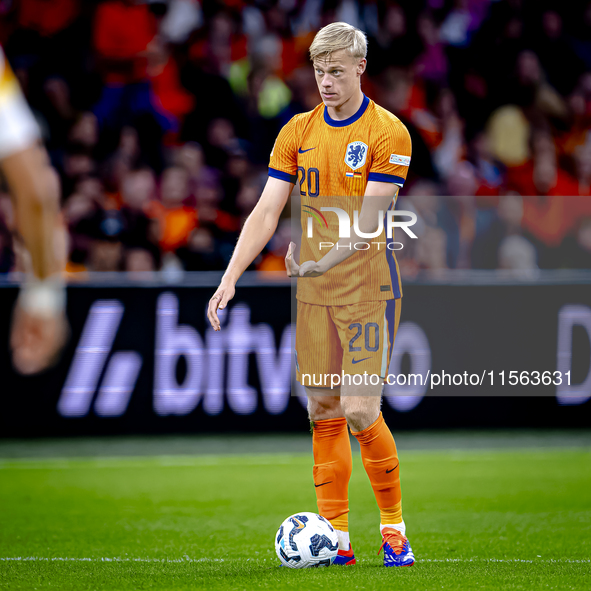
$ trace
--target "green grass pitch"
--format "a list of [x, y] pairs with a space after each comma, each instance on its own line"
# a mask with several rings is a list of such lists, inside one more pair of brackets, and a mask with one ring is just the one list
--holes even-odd
[[86, 456], [84, 444], [70, 443], [69, 457], [46, 457], [63, 454], [64, 444], [45, 444], [37, 457], [18, 457], [0, 444], [0, 554], [0, 589], [118, 590], [139, 589], [234, 589], [327, 589], [406, 589], [414, 591], [440, 589], [591, 589], [591, 447], [471, 449], [469, 437], [462, 449], [406, 449], [399, 441], [404, 515], [417, 563], [409, 569], [383, 568], [379, 557], [378, 510], [357, 451], [354, 455], [354, 470], [350, 488], [350, 532], [358, 562], [356, 566], [303, 570], [280, 568], [273, 547], [274, 534], [283, 519], [296, 511], [316, 511], [310, 451], [281, 451], [281, 437], [271, 441], [278, 453], [258, 453], [269, 445], [250, 446], [235, 439], [235, 453], [167, 453], [177, 448], [163, 445], [164, 455], [143, 455], [158, 449], [158, 439], [137, 455], [109, 455], [110, 447], [95, 443], [101, 457], [75, 457], [77, 452]]

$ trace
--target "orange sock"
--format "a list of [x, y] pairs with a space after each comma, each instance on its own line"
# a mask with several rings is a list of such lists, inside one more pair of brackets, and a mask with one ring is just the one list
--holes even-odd
[[347, 423], [345, 418], [337, 418], [318, 421], [314, 421], [313, 430], [313, 447], [314, 463], [313, 474], [319, 514], [329, 520], [335, 529], [348, 532], [348, 485], [352, 470], [352, 458]]
[[396, 524], [402, 522], [401, 501], [401, 494], [397, 450], [393, 437], [383, 418], [381, 412], [378, 419], [371, 425], [363, 431], [351, 433], [358, 439], [360, 445], [363, 464], [368, 475], [380, 510], [381, 524]]

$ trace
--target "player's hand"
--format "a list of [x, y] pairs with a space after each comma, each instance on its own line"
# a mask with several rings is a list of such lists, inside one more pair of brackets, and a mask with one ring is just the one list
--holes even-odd
[[288, 277], [297, 277], [299, 274], [299, 265], [295, 262], [294, 257], [296, 246], [295, 242], [290, 242], [287, 253], [285, 259], [285, 264]]
[[321, 276], [324, 272], [321, 267], [319, 263], [311, 260], [312, 261], [307, 261], [301, 264], [299, 268], [299, 277], [316, 277]]
[[30, 312], [26, 311], [17, 303], [14, 309], [10, 345], [11, 343], [13, 365], [18, 372], [25, 375], [35, 374], [51, 367], [59, 360], [60, 354], [68, 339], [69, 333], [69, 327], [64, 313], [59, 313], [52, 317], [38, 315], [34, 315]]
[[222, 282], [212, 297], [209, 302], [207, 316], [213, 329], [217, 331], [221, 330], [220, 321], [217, 312], [218, 309], [222, 310], [226, 307], [228, 302], [234, 297], [235, 293], [234, 284]]

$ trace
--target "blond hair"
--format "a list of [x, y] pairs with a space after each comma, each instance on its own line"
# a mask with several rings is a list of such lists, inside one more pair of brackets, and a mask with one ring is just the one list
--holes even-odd
[[344, 22], [336, 22], [323, 27], [316, 35], [309, 49], [311, 62], [320, 57], [326, 57], [335, 52], [341, 50], [346, 50], [351, 57], [358, 58], [365, 58], [367, 53], [367, 39], [365, 33], [349, 24]]

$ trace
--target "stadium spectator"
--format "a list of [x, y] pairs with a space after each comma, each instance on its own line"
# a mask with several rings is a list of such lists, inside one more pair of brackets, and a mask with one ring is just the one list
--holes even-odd
[[60, 33], [74, 22], [79, 15], [80, 11], [80, 0], [55, 0], [50, 3], [44, 0], [20, 0], [18, 12], [18, 24], [23, 30], [34, 31], [44, 38], [52, 37]]
[[375, 34], [368, 37], [368, 74], [372, 76], [378, 75], [391, 66], [407, 68], [411, 65], [423, 50], [423, 43], [417, 36], [410, 33], [408, 29], [408, 21], [406, 13], [401, 5], [380, 3], [377, 8], [380, 22], [383, 26], [379, 26]]
[[222, 269], [226, 263], [216, 242], [214, 234], [210, 228], [206, 226], [202, 226], [192, 231], [186, 246], [178, 249], [177, 254], [185, 270], [190, 271], [198, 271], [202, 270], [207, 271]]
[[11, 33], [7, 41], [7, 51], [10, 58], [17, 58], [18, 66], [26, 64], [35, 70], [35, 74], [45, 79], [60, 80], [67, 87], [88, 78], [85, 71], [88, 52], [88, 26], [82, 17], [83, 3], [79, 0], [20, 0], [16, 2], [5, 3], [4, 8], [12, 6], [16, 14]]
[[236, 199], [236, 204], [239, 214], [239, 227], [242, 227], [244, 222], [255, 206], [259, 198], [264, 184], [264, 180], [262, 181], [260, 176], [251, 174], [242, 181], [241, 186]]
[[222, 194], [221, 187], [216, 183], [203, 183], [198, 188], [195, 196], [198, 219], [200, 224], [211, 225], [211, 227], [216, 229], [219, 235], [238, 233], [239, 227], [238, 219], [234, 216], [221, 208]]
[[566, 237], [561, 246], [560, 267], [579, 269], [591, 269], [591, 217], [587, 217], [580, 220], [574, 233]]
[[445, 232], [440, 228], [427, 227], [423, 235], [421, 240], [417, 241], [416, 254], [416, 261], [419, 269], [435, 274], [448, 268], [445, 254], [447, 249], [447, 237]]
[[498, 250], [499, 268], [514, 271], [531, 271], [537, 269], [536, 256], [536, 248], [527, 239], [522, 236], [515, 235], [504, 238], [500, 244]]
[[573, 156], [574, 156], [576, 179], [578, 183], [578, 188], [577, 195], [591, 197], [591, 144], [586, 144], [580, 145], [575, 148]]
[[[533, 45], [535, 52], [541, 63], [550, 83], [565, 97], [571, 93], [576, 82], [576, 76], [583, 66], [568, 39], [564, 34], [562, 16], [554, 10], [546, 10], [541, 17], [541, 29], [537, 29], [538, 33]], [[569, 67], [564, 66], [569, 63]]]
[[96, 169], [96, 163], [87, 149], [80, 146], [72, 146], [68, 152], [63, 157], [62, 183], [63, 193], [67, 195], [71, 194], [80, 179], [95, 173]]
[[148, 252], [154, 264], [160, 257], [160, 251], [158, 243], [158, 222], [148, 215], [149, 208], [155, 194], [155, 177], [148, 167], [128, 172], [122, 182], [121, 196], [122, 200], [121, 212], [124, 228], [122, 235], [122, 241], [126, 248]]
[[207, 140], [204, 146], [205, 158], [207, 165], [220, 170], [224, 169], [230, 153], [241, 149], [241, 142], [236, 136], [233, 124], [229, 119], [223, 118], [219, 118], [211, 121], [208, 126], [207, 131]]
[[90, 271], [99, 272], [113, 272], [122, 270], [122, 265], [123, 247], [121, 242], [116, 240], [111, 240], [105, 237], [93, 240], [90, 247], [88, 267]]
[[197, 223], [197, 214], [194, 207], [187, 204], [189, 198], [188, 173], [181, 167], [170, 167], [163, 172], [160, 183], [160, 200], [153, 200], [149, 207], [149, 215], [159, 223], [159, 243], [161, 250], [165, 253], [173, 252], [178, 248], [186, 245], [189, 236]]
[[68, 140], [72, 145], [79, 145], [91, 150], [95, 147], [99, 140], [99, 132], [96, 118], [92, 112], [86, 112], [79, 115], [69, 131]]
[[153, 275], [156, 270], [155, 262], [152, 253], [148, 250], [140, 248], [132, 248], [126, 250], [124, 256], [124, 270], [128, 272], [132, 278], [145, 279]]
[[438, 214], [439, 225], [444, 229], [447, 236], [447, 265], [451, 268], [459, 268], [463, 269], [470, 268], [470, 254], [476, 231], [476, 201], [474, 196], [477, 188], [477, 180], [474, 167], [468, 162], [463, 161], [456, 166], [447, 183], [449, 196], [443, 201], [442, 206]]
[[567, 108], [564, 100], [552, 86], [547, 82], [538, 57], [533, 51], [524, 50], [517, 56], [515, 80], [515, 85], [513, 90], [515, 103], [522, 107], [526, 116], [533, 125], [542, 127], [549, 119], [564, 120], [567, 116]]
[[150, 45], [150, 58], [148, 72], [155, 97], [155, 104], [167, 114], [172, 115], [176, 121], [175, 128], [179, 129], [179, 124], [187, 114], [191, 112], [195, 105], [195, 98], [181, 85], [179, 68], [169, 48], [161, 39], [155, 38]]
[[453, 94], [449, 89], [445, 89], [440, 92], [437, 100], [435, 125], [439, 136], [433, 150], [433, 161], [440, 178], [454, 182], [450, 177], [455, 174], [455, 169], [466, 154], [466, 148], [464, 144], [463, 123], [457, 111]]
[[522, 223], [524, 210], [523, 197], [516, 195], [507, 195], [499, 198], [498, 206], [494, 220], [485, 231], [476, 236], [472, 252], [472, 267], [478, 269], [499, 269], [499, 262], [498, 257], [500, 244], [509, 236], [518, 236], [522, 234]]
[[443, 85], [447, 82], [448, 64], [444, 46], [440, 39], [439, 28], [431, 14], [425, 12], [419, 17], [417, 25], [417, 31], [424, 48], [423, 51], [416, 60], [414, 64], [414, 70], [417, 76], [424, 80], [438, 84]]
[[422, 178], [435, 179], [436, 175], [430, 151], [430, 137], [428, 132], [434, 129], [431, 115], [427, 112], [420, 92], [407, 71], [395, 68], [388, 68], [380, 75], [376, 88], [380, 104], [398, 116], [408, 129], [413, 147], [412, 166], [409, 171], [408, 183], [411, 183], [413, 179]]
[[267, 252], [259, 257], [261, 260], [257, 262], [256, 267], [258, 271], [285, 271], [285, 255], [292, 239], [292, 233], [291, 220], [287, 219], [280, 222], [274, 236], [271, 240]]
[[136, 2], [136, 0], [110, 0], [99, 5], [96, 10], [93, 25], [93, 41], [98, 68], [102, 75], [104, 85], [100, 101], [92, 108], [101, 129], [110, 127], [118, 129], [124, 125], [134, 123], [143, 115], [151, 116], [164, 131], [173, 130], [174, 124], [172, 119], [156, 101], [148, 74], [148, 59], [157, 59], [158, 44], [156, 39], [157, 23], [147, 4]]
[[182, 168], [187, 172], [189, 180], [189, 188], [191, 193], [195, 193], [198, 186], [202, 183], [215, 183], [219, 177], [219, 171], [205, 165], [203, 149], [197, 142], [185, 142], [175, 153], [174, 160], [174, 164]]
[[479, 184], [475, 195], [482, 196], [498, 196], [502, 188], [505, 181], [504, 176], [505, 170], [502, 164], [494, 157], [490, 140], [486, 133], [480, 132], [471, 140], [469, 157], [475, 168]]

